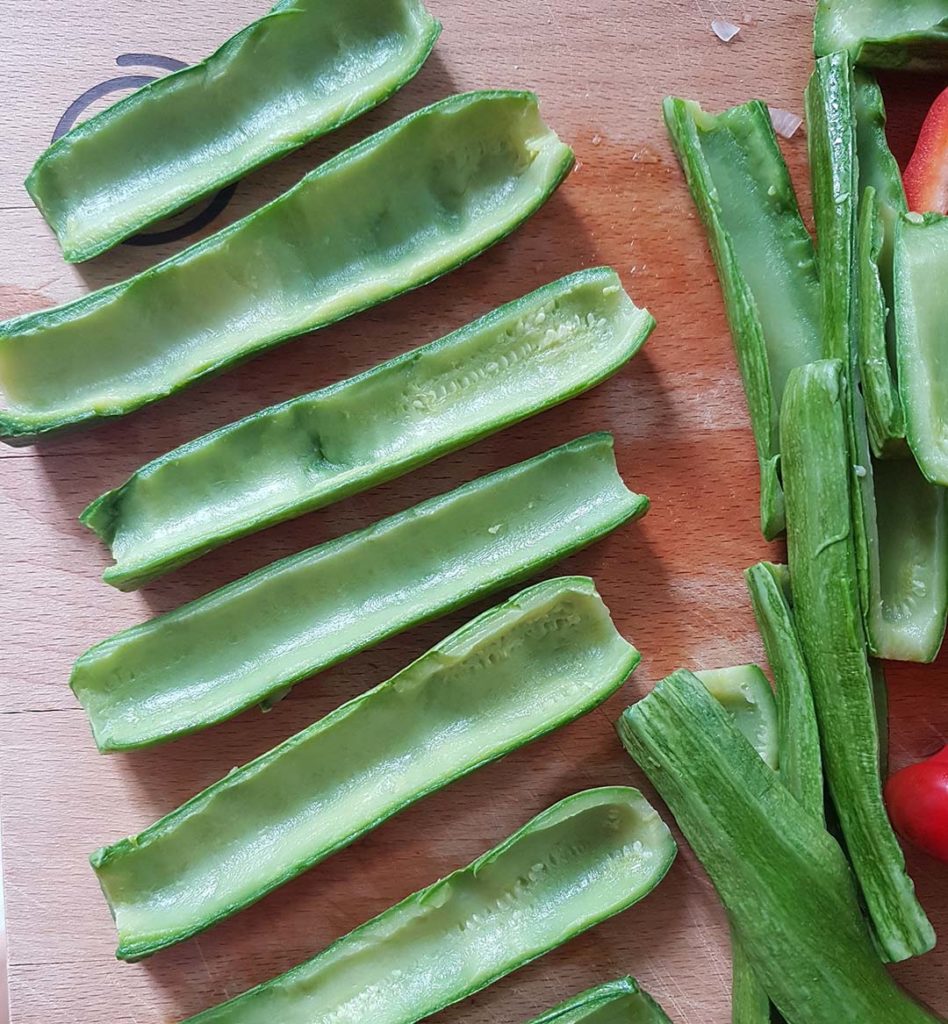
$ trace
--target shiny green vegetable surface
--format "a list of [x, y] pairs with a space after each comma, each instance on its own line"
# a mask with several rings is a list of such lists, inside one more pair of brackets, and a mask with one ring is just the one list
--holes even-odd
[[846, 49], [857, 63], [868, 66], [935, 72], [948, 70], [948, 0], [818, 0], [815, 21], [815, 52], [819, 56]]
[[948, 217], [932, 214], [922, 216], [910, 214], [901, 218], [897, 229], [895, 263], [896, 321], [899, 381], [909, 443], [921, 470], [932, 483], [948, 487], [948, 308]]
[[722, 289], [733, 340], [744, 384], [761, 471], [761, 529], [771, 539], [784, 529], [783, 499], [779, 478], [779, 411], [786, 379], [792, 368], [821, 357], [820, 290], [813, 246], [800, 215], [795, 194], [765, 106], [757, 101], [712, 116], [692, 101], [669, 98], [664, 103], [665, 121], [695, 202], [707, 230]]
[[25, 444], [44, 433], [91, 420], [124, 414], [294, 335], [324, 326], [424, 283], [467, 261], [509, 233], [540, 207], [570, 169], [573, 154], [541, 120], [535, 95], [522, 92], [483, 91], [453, 96], [413, 114], [322, 164], [293, 188], [254, 213], [141, 274], [60, 307], [23, 316], [0, 325], [0, 439]]
[[311, 1024], [315, 1021], [359, 1020], [379, 1024], [411, 1024], [481, 989], [647, 895], [663, 878], [677, 853], [673, 837], [656, 812], [635, 789], [613, 787], [583, 791], [557, 803], [472, 864], [419, 891], [342, 938], [298, 967], [188, 1021], [192, 1024]]
[[531, 1021], [530, 1024], [671, 1024], [670, 1020], [659, 1005], [629, 976], [610, 982], [604, 983], [577, 995]]
[[628, 491], [617, 472], [611, 435], [593, 434], [482, 478], [355, 532], [276, 562], [206, 596], [101, 642], [79, 658], [74, 667], [70, 684], [90, 718], [96, 742], [103, 752], [147, 745], [201, 729], [282, 692], [292, 684], [413, 625], [466, 604], [538, 571], [647, 511], [648, 499]]
[[[848, 863], [835, 840], [825, 831], [820, 820], [801, 804], [761, 760], [727, 714], [691, 673], [679, 671], [658, 684], [644, 699], [622, 713], [618, 726], [621, 740], [664, 799], [715, 886], [735, 930], [765, 990], [789, 1024], [939, 1024], [938, 1018], [917, 1004], [898, 988], [879, 959], [859, 906]], [[794, 524], [788, 490], [788, 526]]]
[[839, 360], [823, 360], [792, 372], [782, 412], [783, 474], [787, 505], [789, 565], [793, 591], [795, 621], [807, 664], [819, 724], [826, 775], [848, 849], [880, 943], [890, 959], [899, 960], [926, 952], [934, 943], [934, 932], [915, 896], [900, 847], [889, 822], [883, 802], [879, 768], [879, 733], [857, 581], [857, 564], [851, 514], [850, 400], [847, 394], [848, 376]]
[[80, 518], [108, 544], [118, 564], [106, 570], [105, 581], [129, 590], [231, 539], [319, 507], [403, 473], [588, 388], [615, 372], [640, 348], [655, 324], [650, 315], [634, 306], [611, 268], [594, 268], [568, 276], [507, 305], [429, 345], [408, 352], [357, 377], [264, 410], [200, 438], [146, 465], [119, 487], [97, 498]]
[[418, 0], [281, 0], [266, 16], [242, 30], [205, 61], [154, 81], [68, 132], [41, 155], [26, 182], [28, 191], [57, 236], [68, 261], [83, 260], [102, 252], [149, 222], [177, 210], [312, 139], [343, 124], [384, 100], [417, 72], [432, 49], [441, 28]]
[[91, 859], [119, 929], [119, 958], [138, 959], [192, 935], [252, 902], [350, 842], [413, 802], [482, 765], [583, 714], [615, 692], [637, 665], [640, 654], [617, 633], [590, 578], [566, 577], [538, 584], [474, 619], [390, 679], [353, 700], [255, 760], [234, 771], [140, 834], [97, 851]]

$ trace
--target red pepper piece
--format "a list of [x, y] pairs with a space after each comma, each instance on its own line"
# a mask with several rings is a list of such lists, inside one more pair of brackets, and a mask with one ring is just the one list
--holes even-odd
[[948, 744], [940, 752], [920, 762], [910, 765], [894, 774], [886, 784], [885, 793], [889, 816], [899, 833], [932, 856], [948, 862]]
[[906, 195], [910, 210], [918, 213], [933, 212], [948, 214], [948, 87], [936, 99], [925, 118], [916, 147], [903, 175]]

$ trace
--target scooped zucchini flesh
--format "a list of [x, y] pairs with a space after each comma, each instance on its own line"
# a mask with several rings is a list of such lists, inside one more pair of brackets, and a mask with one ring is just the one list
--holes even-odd
[[533, 1020], [529, 1024], [671, 1024], [670, 1020], [659, 1005], [630, 976], [596, 986], [562, 1003]]
[[104, 581], [128, 591], [230, 540], [325, 505], [399, 475], [591, 387], [618, 370], [641, 347], [655, 325], [651, 315], [633, 305], [612, 268], [601, 267], [574, 273], [504, 306], [430, 344], [409, 351], [358, 376], [258, 412], [193, 441], [145, 465], [120, 486], [95, 499], [79, 518], [108, 545], [117, 563], [105, 570]]
[[789, 174], [777, 143], [767, 108], [758, 100], [717, 114], [707, 113], [694, 101], [670, 98], [664, 100], [664, 119], [694, 200], [706, 228], [721, 285], [732, 338], [742, 376], [757, 450], [761, 477], [761, 530], [770, 540], [784, 529], [783, 499], [779, 477], [779, 412], [787, 375], [794, 368], [821, 356], [820, 288], [813, 245], [802, 220]]
[[48, 432], [127, 413], [303, 332], [315, 330], [424, 284], [462, 264], [505, 237], [544, 204], [572, 166], [573, 153], [542, 120], [535, 94], [510, 91], [480, 91], [449, 97], [404, 118], [317, 167], [290, 190], [249, 215], [144, 272], [56, 308], [30, 313], [0, 325], [0, 441], [27, 445]]
[[590, 578], [568, 576], [540, 583], [470, 621], [400, 672], [249, 763], [233, 771], [140, 834], [96, 851], [91, 860], [119, 930], [119, 958], [136, 960], [190, 936], [251, 903], [429, 793], [590, 710], [613, 694], [638, 664], [640, 654], [618, 634]]
[[896, 235], [895, 270], [896, 322], [899, 382], [905, 416], [908, 442], [921, 470], [928, 480], [943, 487], [948, 485], [948, 302], [944, 281], [948, 280], [948, 218], [935, 214], [920, 215], [908, 214], [900, 219]]
[[795, 798], [754, 750], [726, 712], [693, 674], [680, 670], [658, 684], [646, 697], [622, 713], [618, 723], [619, 737], [665, 801], [715, 887], [737, 935], [763, 988], [787, 1021], [804, 1024], [939, 1024], [938, 1018], [914, 1002], [898, 988], [880, 960], [859, 905], [849, 865], [839, 846], [816, 817]]
[[642, 899], [661, 881], [676, 856], [675, 841], [657, 813], [635, 789], [612, 787], [584, 791], [560, 801], [468, 866], [411, 895], [293, 969], [195, 1017], [188, 1024], [308, 1024], [320, 1020], [363, 1020], [378, 1024], [411, 1024], [481, 989], [583, 931]]
[[124, 750], [152, 744], [204, 728], [285, 691], [292, 684], [390, 636], [520, 581], [646, 512], [649, 500], [628, 490], [617, 472], [611, 435], [595, 433], [483, 477], [357, 531], [276, 562], [199, 599], [107, 639], [83, 654], [74, 665], [70, 684], [87, 713], [100, 751]]

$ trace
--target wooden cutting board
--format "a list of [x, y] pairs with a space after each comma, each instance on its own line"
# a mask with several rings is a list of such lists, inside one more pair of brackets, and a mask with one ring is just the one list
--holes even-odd
[[[408, 893], [461, 866], [555, 800], [586, 786], [614, 783], [644, 784], [611, 728], [617, 713], [676, 666], [707, 667], [762, 658], [740, 571], [759, 558], [784, 556], [757, 533], [757, 467], [741, 389], [706, 241], [660, 125], [660, 99], [672, 91], [721, 107], [753, 97], [799, 112], [810, 58], [811, 5], [797, 0], [430, 0], [445, 33], [420, 76], [381, 109], [240, 183], [225, 210], [191, 240], [256, 208], [336, 150], [448, 92], [491, 85], [538, 90], [546, 118], [577, 150], [577, 168], [549, 204], [510, 239], [442, 281], [279, 350], [118, 423], [25, 449], [0, 451], [0, 546], [2, 824], [13, 1024], [142, 1023], [176, 1021], [286, 969]], [[209, 732], [144, 754], [99, 756], [67, 683], [71, 661], [91, 643], [287, 554], [369, 522], [474, 477], [597, 428], [615, 432], [621, 469], [631, 485], [653, 497], [651, 514], [557, 568], [594, 575], [620, 627], [645, 653], [635, 678], [603, 709], [426, 800], [239, 916], [140, 966], [116, 962], [112, 922], [86, 859], [92, 848], [140, 829], [212, 781], [390, 674], [483, 606], [416, 629], [304, 684], [266, 717], [254, 711]], [[98, 581], [107, 553], [75, 517], [90, 499], [166, 449], [263, 406], [344, 377], [437, 336], [564, 273], [601, 262], [615, 265], [633, 296], [655, 313], [660, 325], [641, 355], [597, 391], [384, 487], [231, 545], [134, 595], [121, 595]], [[20, 183], [66, 109], [93, 86], [122, 91], [121, 78], [160, 74], [161, 58], [195, 61], [264, 9], [264, 0], [57, 0], [0, 0], [5, 40], [0, 115], [4, 150], [0, 185], [0, 317], [40, 308], [124, 277], [179, 249], [185, 242], [120, 248], [82, 267], [67, 267]], [[724, 1024], [729, 1018], [729, 949], [724, 917], [708, 881], [688, 849], [660, 888], [637, 906], [436, 1019], [447, 1022], [516, 1024], [588, 985], [633, 973], [681, 1024]], [[934, 667], [891, 670], [892, 761], [896, 767], [930, 753], [944, 741], [947, 694], [944, 657]], [[948, 946], [895, 972], [914, 992], [948, 1014]], [[909, 852], [910, 867], [937, 930], [948, 934], [948, 868]], [[894, 142], [903, 156], [935, 83], [919, 81], [893, 99]], [[785, 146], [794, 178], [807, 196], [803, 133]], [[739, 39], [725, 46], [710, 32], [716, 14], [741, 23]]]

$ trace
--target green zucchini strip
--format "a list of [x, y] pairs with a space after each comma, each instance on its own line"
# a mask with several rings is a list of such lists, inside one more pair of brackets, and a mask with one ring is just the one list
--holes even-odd
[[885, 130], [886, 116], [882, 94], [874, 78], [868, 72], [856, 70], [854, 77], [853, 99], [858, 177], [859, 200], [856, 245], [856, 330], [861, 381], [872, 450], [877, 457], [903, 457], [906, 453], [904, 420], [895, 374], [895, 351], [893, 269], [894, 234], [899, 215], [907, 209], [900, 169], [888, 146]]
[[826, 775], [852, 862], [882, 947], [894, 961], [921, 954], [934, 945], [934, 932], [915, 896], [900, 847], [890, 825], [883, 802], [879, 772], [879, 733], [857, 581], [857, 563], [851, 516], [850, 401], [848, 395], [848, 375], [839, 360], [822, 360], [793, 371], [788, 382], [782, 413], [783, 475], [787, 506], [789, 566], [793, 590], [795, 621], [807, 664], [819, 724]]
[[783, 785], [821, 822], [824, 814], [824, 788], [818, 728], [808, 672], [793, 616], [789, 572], [786, 566], [763, 562], [746, 569], [744, 575], [758, 627], [775, 680], [779, 771]]
[[819, 56], [846, 49], [857, 64], [868, 66], [930, 72], [948, 71], [948, 4], [943, 0], [818, 0], [815, 19], [815, 53]]
[[322, 506], [392, 478], [590, 388], [618, 370], [641, 346], [655, 325], [649, 313], [634, 306], [611, 268], [596, 268], [572, 274], [504, 306], [433, 343], [411, 351], [351, 379], [264, 410], [189, 443], [139, 469], [126, 483], [96, 499], [80, 517], [110, 548], [118, 563], [105, 571], [105, 581], [129, 590], [227, 541]]
[[[729, 715], [737, 728], [771, 769], [777, 770], [779, 765], [779, 744], [777, 708], [770, 684], [760, 668], [754, 664], [695, 672], [695, 676]], [[731, 928], [732, 963], [732, 1024], [771, 1024], [771, 1003], [736, 932]]]
[[363, 1020], [378, 1024], [411, 1024], [478, 991], [594, 925], [642, 899], [662, 880], [676, 855], [675, 841], [657, 813], [634, 788], [611, 787], [584, 791], [558, 802], [475, 862], [412, 895], [286, 973], [190, 1019], [189, 1024], [303, 1024], [319, 1020]]
[[562, 1003], [533, 1020], [530, 1024], [671, 1024], [670, 1020], [659, 1005], [629, 976], [596, 986]]
[[948, 487], [948, 331], [948, 297], [944, 288], [948, 275], [948, 218], [934, 214], [910, 214], [900, 219], [896, 236], [895, 277], [897, 346], [900, 388], [909, 443], [922, 472], [933, 483]]
[[568, 576], [538, 584], [472, 620], [399, 673], [227, 776], [139, 834], [97, 851], [90, 858], [119, 930], [118, 958], [135, 961], [196, 933], [257, 900], [422, 797], [589, 711], [616, 691], [639, 663], [639, 653], [618, 634], [590, 578]]
[[99, 254], [148, 223], [173, 212], [352, 119], [384, 100], [416, 74], [433, 48], [441, 27], [418, 0], [281, 0], [267, 15], [242, 30], [206, 60], [149, 84], [68, 132], [41, 155], [26, 181], [27, 190], [57, 236], [67, 261], [80, 261]]
[[[837, 843], [756, 754], [730, 718], [692, 674], [680, 670], [657, 685], [650, 694], [622, 714], [617, 727], [623, 743], [662, 796], [711, 879], [759, 979], [786, 1020], [811, 1024], [940, 1024], [898, 988], [879, 959], [859, 907], [848, 864]], [[788, 507], [788, 522], [792, 530], [794, 512]]]
[[779, 479], [779, 409], [786, 380], [791, 368], [819, 358], [821, 352], [819, 284], [812, 242], [801, 219], [796, 197], [765, 106], [757, 100], [713, 116], [691, 101], [669, 98], [664, 101], [665, 121], [694, 200], [706, 228], [717, 269], [748, 404], [761, 472], [761, 530], [770, 540], [784, 529], [783, 499]]
[[44, 433], [92, 420], [124, 414], [294, 335], [321, 327], [419, 286], [460, 265], [507, 235], [540, 207], [571, 168], [573, 154], [541, 120], [535, 95], [524, 92], [481, 91], [453, 96], [406, 117], [318, 167], [293, 188], [254, 213], [141, 274], [57, 308], [23, 316], [0, 325], [0, 384], [7, 408], [0, 415], [0, 436], [11, 443], [27, 443]]
[[71, 686], [90, 719], [97, 746], [104, 751], [125, 750], [156, 743], [209, 726], [283, 691], [290, 685], [418, 623], [443, 614], [529, 576], [646, 512], [649, 499], [628, 491], [617, 472], [611, 435], [592, 434], [481, 478], [357, 531], [274, 563], [201, 598], [105, 640], [82, 655], [73, 667]]
[[[860, 344], [856, 341], [863, 311], [856, 284], [863, 268], [851, 270], [856, 253], [857, 89], [846, 53], [839, 53], [819, 59], [807, 90], [811, 169], [823, 288], [823, 331], [827, 357], [841, 359], [848, 368], [848, 395], [852, 406], [849, 425], [854, 477], [852, 514], [861, 602], [870, 650], [875, 656], [923, 662], [933, 659], [943, 634], [948, 595], [941, 583], [948, 553], [944, 543], [943, 510], [940, 499], [925, 486], [924, 480], [910, 481], [911, 468], [900, 473], [877, 471], [869, 448], [873, 415], [863, 403], [863, 390], [874, 391], [861, 380]], [[879, 145], [871, 146], [864, 140], [864, 148], [875, 152], [867, 165], [867, 176], [881, 185], [888, 172]], [[905, 522], [914, 525], [912, 537], [898, 536]], [[885, 190], [889, 202], [899, 203], [894, 187]], [[898, 479], [906, 479], [906, 487], [892, 487]]]

